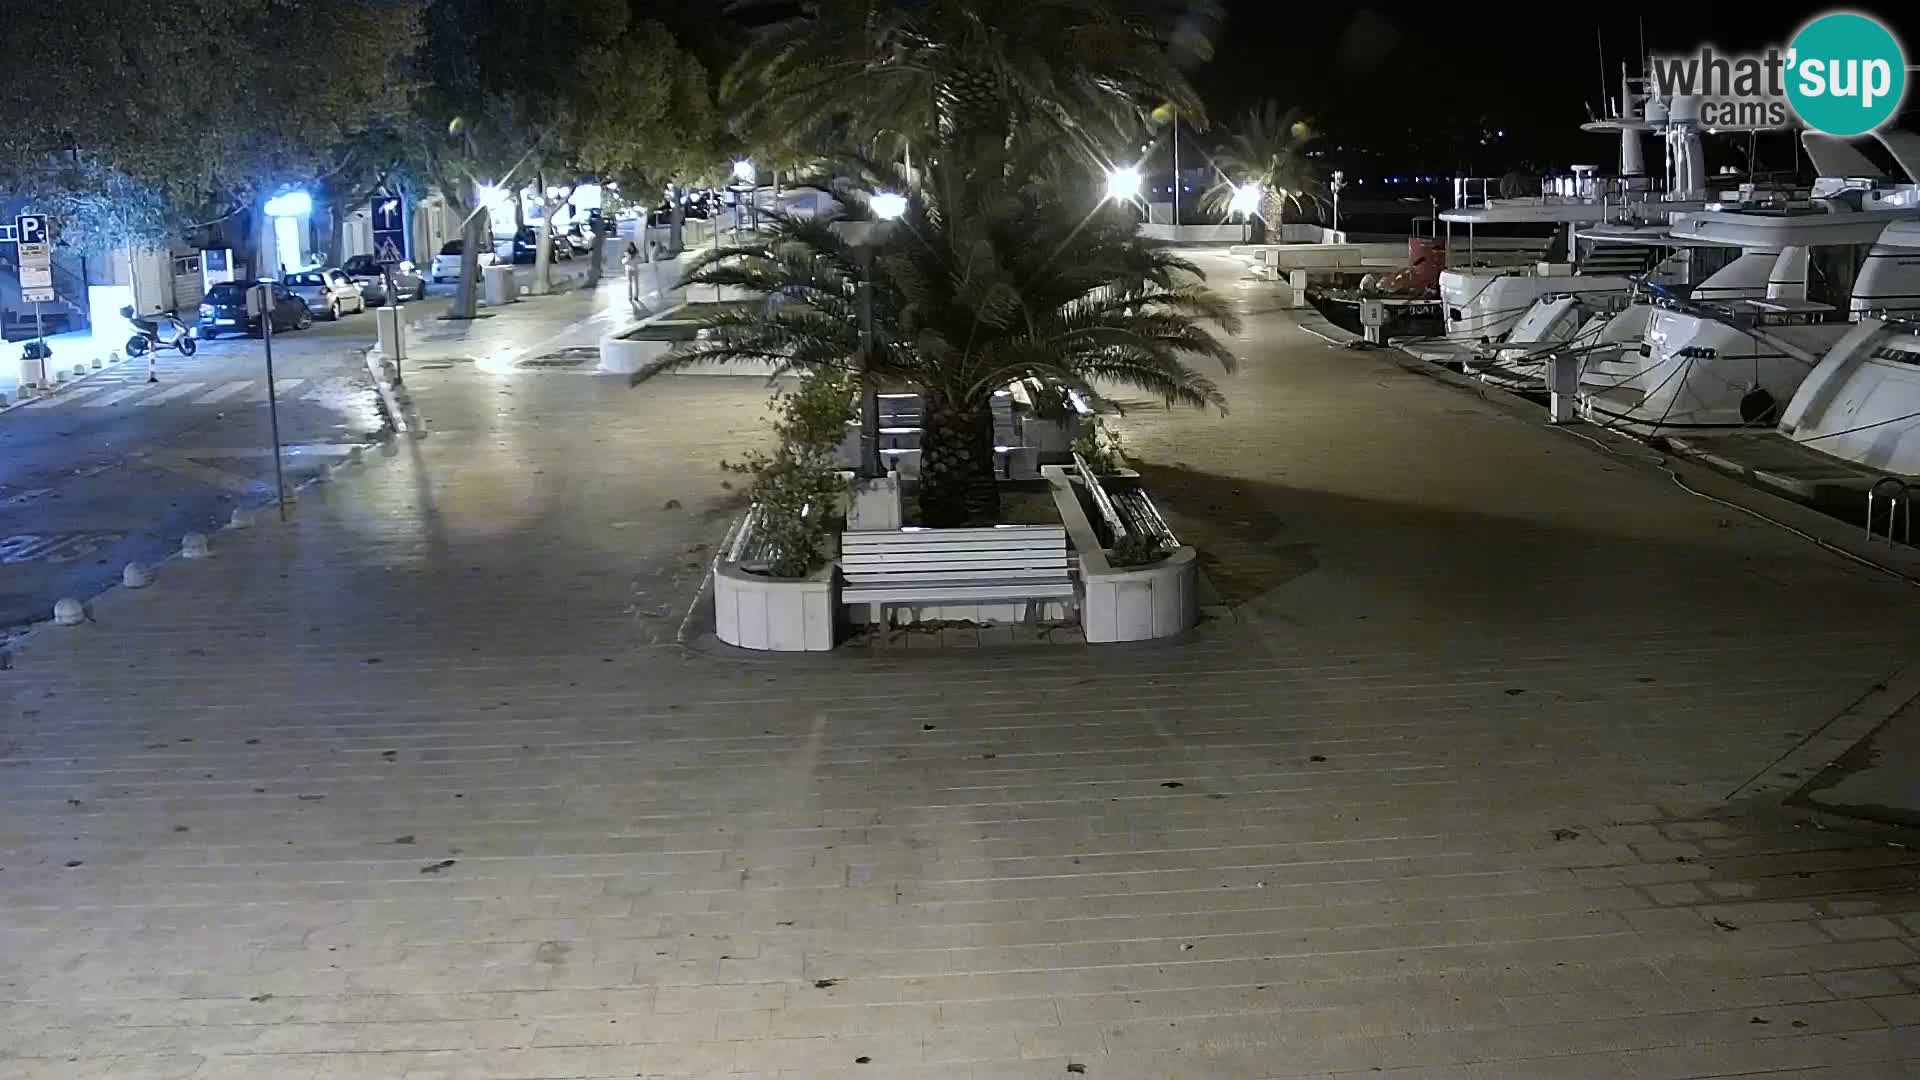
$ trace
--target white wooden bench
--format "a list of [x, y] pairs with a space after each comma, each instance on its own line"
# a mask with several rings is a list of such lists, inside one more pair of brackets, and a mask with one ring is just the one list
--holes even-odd
[[870, 622], [882, 625], [887, 604], [930, 605], [1038, 600], [1071, 600], [1075, 594], [1065, 530], [1059, 526], [1022, 526], [846, 532], [841, 537], [842, 602], [870, 605]]

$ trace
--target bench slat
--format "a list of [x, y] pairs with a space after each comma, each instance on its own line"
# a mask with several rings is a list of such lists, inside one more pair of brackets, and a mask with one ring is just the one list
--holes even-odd
[[907, 581], [925, 577], [965, 576], [988, 580], [996, 578], [1038, 578], [1066, 576], [1070, 566], [1062, 563], [1047, 567], [1033, 566], [999, 566], [974, 563], [940, 563], [912, 569], [888, 571], [883, 569], [842, 567], [843, 576], [849, 582], [867, 583], [872, 582]]
[[925, 553], [992, 553], [997, 552], [1020, 553], [1030, 552], [1039, 553], [1064, 551], [1067, 545], [1062, 541], [1031, 541], [1014, 544], [997, 545], [975, 544], [930, 544], [876, 548], [864, 546], [842, 546], [842, 554], [869, 557], [909, 558]]
[[1025, 585], [1002, 583], [971, 586], [924, 587], [909, 590], [893, 588], [882, 590], [842, 590], [842, 601], [853, 603], [900, 603], [913, 602], [934, 603], [970, 600], [1014, 600], [1018, 599], [1071, 598], [1076, 594], [1070, 583], [1052, 583], [1048, 585]]

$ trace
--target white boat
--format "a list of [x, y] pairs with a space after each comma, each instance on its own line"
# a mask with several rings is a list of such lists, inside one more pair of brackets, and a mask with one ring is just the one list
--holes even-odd
[[1920, 221], [1890, 224], [1869, 256], [1876, 280], [1865, 298], [1857, 287], [1855, 313], [1861, 317], [1827, 353], [1800, 385], [1781, 417], [1778, 434], [1802, 446], [1884, 474], [1920, 478], [1920, 312], [1909, 297], [1904, 308], [1895, 306], [1891, 290], [1896, 279], [1908, 293], [1920, 292], [1910, 284], [1920, 280]]
[[[1439, 281], [1445, 328], [1433, 360], [1501, 342], [1526, 319], [1533, 304], [1544, 298], [1577, 297], [1590, 314], [1612, 310], [1637, 280], [1649, 274], [1675, 287], [1688, 287], [1705, 274], [1691, 276], [1691, 261], [1677, 258], [1666, 228], [1674, 212], [1703, 209], [1715, 202], [1780, 197], [1769, 191], [1714, 191], [1705, 171], [1697, 98], [1658, 98], [1644, 80], [1623, 77], [1620, 115], [1582, 125], [1584, 130], [1619, 134], [1619, 176], [1601, 178], [1591, 166], [1574, 166], [1574, 176], [1538, 197], [1499, 200], [1487, 196], [1484, 182], [1477, 202], [1465, 184], [1456, 182], [1456, 206], [1438, 216], [1446, 223], [1449, 264]], [[1488, 243], [1511, 243], [1511, 236], [1494, 240], [1481, 234], [1488, 229], [1514, 230], [1529, 227], [1545, 232], [1540, 256], [1517, 264], [1500, 249], [1487, 256]], [[1651, 132], [1666, 137], [1667, 163], [1663, 177], [1647, 175], [1642, 137]]]
[[[1640, 432], [1772, 425], [1801, 384], [1858, 319], [1871, 312], [1920, 315], [1920, 261], [1896, 256], [1897, 245], [1881, 244], [1882, 234], [1898, 222], [1920, 219], [1920, 184], [1883, 177], [1856, 149], [1810, 132], [1803, 140], [1824, 178], [1814, 185], [1811, 206], [1762, 211], [1719, 208], [1675, 215], [1669, 230], [1674, 240], [1730, 247], [1742, 253], [1687, 295], [1655, 293], [1638, 349], [1590, 356], [1581, 374], [1580, 406], [1587, 420]], [[1899, 132], [1883, 140], [1907, 150]]]

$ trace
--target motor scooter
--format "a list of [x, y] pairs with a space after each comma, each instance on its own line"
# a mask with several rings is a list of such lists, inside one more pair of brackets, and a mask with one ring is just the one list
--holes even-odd
[[[154, 317], [136, 317], [132, 306], [123, 306], [119, 312], [135, 327], [136, 333], [126, 342], [126, 352], [131, 358], [168, 349], [176, 350], [184, 356], [193, 356], [197, 350], [197, 342], [188, 327], [172, 313], [162, 313]], [[172, 338], [163, 337], [160, 332], [161, 321], [172, 327]]]

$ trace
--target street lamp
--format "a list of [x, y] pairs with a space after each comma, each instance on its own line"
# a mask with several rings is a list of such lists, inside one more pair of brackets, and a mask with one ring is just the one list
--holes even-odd
[[869, 203], [876, 218], [883, 221], [896, 221], [905, 214], [908, 204], [906, 197], [897, 193], [881, 192], [872, 196]]
[[1120, 201], [1131, 201], [1139, 197], [1143, 182], [1140, 170], [1135, 166], [1110, 168], [1106, 175], [1106, 196], [1109, 200]]
[[1345, 185], [1343, 171], [1335, 170], [1331, 175], [1330, 189], [1332, 197], [1332, 230], [1337, 233], [1339, 229], [1339, 193]]

